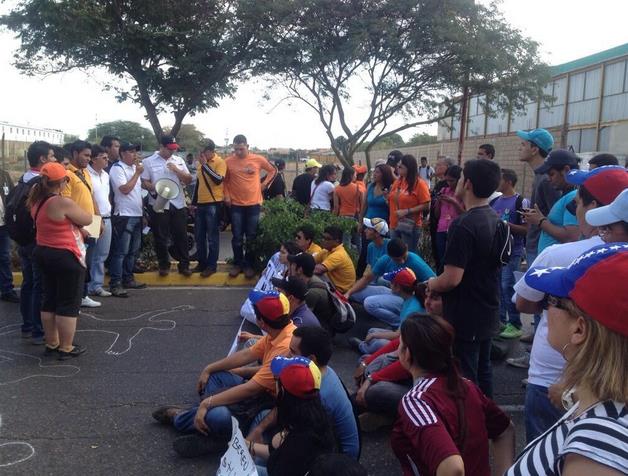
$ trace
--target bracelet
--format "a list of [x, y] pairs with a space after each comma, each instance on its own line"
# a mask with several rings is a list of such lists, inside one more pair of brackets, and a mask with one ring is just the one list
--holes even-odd
[[547, 221], [547, 217], [544, 217], [539, 221], [538, 228], [541, 228], [544, 221]]
[[252, 441], [250, 441], [249, 444], [249, 451], [252, 457], [254, 457], [256, 456], [255, 447], [255, 443]]

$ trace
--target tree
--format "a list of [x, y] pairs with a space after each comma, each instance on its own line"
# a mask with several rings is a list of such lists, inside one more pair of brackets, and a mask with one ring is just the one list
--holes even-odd
[[156, 137], [163, 133], [158, 114], [171, 113], [174, 117], [172, 132], [177, 134], [185, 117], [216, 107], [220, 99], [233, 94], [237, 80], [244, 79], [249, 68], [260, 55], [260, 34], [268, 28], [268, 0], [238, 0], [234, 1], [202, 0], [181, 2], [170, 0], [22, 0], [14, 10], [1, 18], [0, 22], [17, 35], [21, 42], [14, 64], [26, 74], [42, 74], [57, 73], [75, 69], [88, 70], [101, 67], [113, 75], [105, 89], [115, 90], [119, 101], [131, 101], [141, 105]]
[[406, 144], [408, 146], [416, 146], [421, 145], [432, 144], [437, 142], [437, 136], [424, 133], [415, 133], [409, 140]]
[[[351, 165], [353, 153], [368, 141], [365, 151], [369, 168], [369, 151], [379, 142], [406, 129], [433, 123], [451, 115], [460, 101], [459, 93], [467, 86], [473, 94], [489, 95], [493, 106], [521, 109], [529, 97], [538, 97], [548, 70], [538, 57], [538, 45], [510, 26], [493, 4], [485, 6], [466, 0], [296, 0], [281, 14], [282, 22], [275, 37], [269, 40], [272, 46], [263, 70], [277, 78], [271, 80], [271, 90], [276, 91], [279, 85], [287, 94], [287, 99], [299, 99], [317, 114], [337, 156], [345, 165]], [[341, 134], [346, 140], [341, 148], [336, 138]]]
[[64, 139], [63, 137], [64, 144], [70, 143], [75, 141], [79, 139], [79, 136], [74, 134], [64, 133]]
[[180, 129], [176, 137], [177, 139], [177, 143], [188, 153], [192, 152], [193, 153], [199, 152], [204, 146], [205, 137], [203, 133], [197, 129], [195, 125], [191, 124], [183, 124]]
[[152, 131], [138, 123], [133, 121], [118, 120], [104, 123], [99, 123], [93, 128], [88, 130], [88, 141], [92, 142], [99, 143], [103, 136], [108, 135], [118, 137], [120, 140], [129, 142], [141, 146], [143, 150], [155, 150], [158, 144]]
[[[377, 141], [376, 149], [393, 148], [397, 148], [402, 147], [406, 145], [403, 139], [400, 135], [395, 133], [381, 139]], [[365, 141], [362, 145], [358, 147], [357, 151], [366, 151], [367, 149], [371, 150], [370, 143], [371, 145], [371, 141]]]

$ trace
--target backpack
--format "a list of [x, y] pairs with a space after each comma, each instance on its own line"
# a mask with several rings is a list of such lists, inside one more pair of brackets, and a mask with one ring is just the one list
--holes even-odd
[[512, 252], [513, 237], [510, 231], [509, 225], [504, 221], [500, 219], [497, 223], [493, 240], [490, 256], [495, 258], [499, 266], [506, 265], [510, 260]]
[[34, 221], [27, 206], [26, 202], [31, 189], [34, 185], [40, 181], [40, 177], [38, 175], [26, 183], [21, 176], [16, 186], [11, 192], [7, 198], [5, 213], [5, 220], [9, 237], [21, 246], [26, 246], [35, 242], [35, 237], [36, 233]]
[[327, 295], [334, 310], [330, 321], [330, 325], [333, 331], [341, 333], [345, 333], [351, 329], [356, 323], [356, 315], [355, 311], [345, 296], [337, 290], [335, 288], [331, 283], [324, 282], [321, 284], [317, 283], [313, 283], [312, 287], [324, 289], [327, 291]]

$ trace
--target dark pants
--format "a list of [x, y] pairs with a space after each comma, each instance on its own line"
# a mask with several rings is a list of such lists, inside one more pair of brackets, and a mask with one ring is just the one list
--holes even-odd
[[436, 253], [435, 260], [438, 272], [442, 272], [444, 265], [444, 258], [446, 249], [447, 239], [447, 231], [443, 232], [436, 232], [434, 236], [435, 236], [435, 245]]
[[91, 276], [90, 272], [91, 268], [90, 265], [95, 250], [96, 244], [96, 238], [85, 238], [86, 254], [85, 258], [86, 262], [86, 271], [84, 277], [84, 281], [83, 298], [88, 295], [88, 285], [91, 280]]
[[109, 270], [110, 278], [110, 288], [114, 288], [122, 283], [128, 283], [134, 280], [133, 271], [135, 262], [141, 247], [142, 217], [137, 217], [119, 216], [115, 215], [111, 217], [112, 223], [112, 239]]
[[216, 270], [218, 257], [219, 257], [220, 233], [219, 229], [222, 206], [222, 201], [217, 203], [201, 204], [197, 205], [195, 224], [195, 235], [197, 247], [197, 252], [198, 266], [201, 271], [207, 269]]
[[247, 244], [255, 240], [259, 221], [261, 208], [260, 205], [244, 206], [231, 205], [230, 209], [231, 217], [231, 224], [233, 236], [232, 239], [232, 248], [234, 256], [234, 264], [243, 268], [252, 268], [255, 262], [255, 257], [248, 249], [245, 255], [245, 239]]
[[6, 226], [0, 226], [0, 293], [3, 295], [13, 291], [13, 279], [11, 269], [11, 261], [10, 257], [11, 249], [11, 242]]
[[[365, 394], [365, 399], [368, 411], [385, 414], [396, 417], [400, 399], [412, 388], [412, 379], [402, 381], [391, 382], [387, 381], [378, 381], [369, 386]], [[366, 370], [366, 374], [368, 375], [380, 370], [397, 361], [399, 359], [391, 353], [380, 355], [369, 364]]]
[[529, 443], [545, 432], [562, 416], [564, 412], [553, 405], [549, 399], [548, 394], [548, 388], [541, 386], [528, 383], [526, 387], [525, 406], [525, 418], [526, 442]]
[[483, 340], [467, 341], [456, 339], [454, 345], [454, 354], [459, 360], [463, 376], [476, 383], [487, 397], [492, 398], [493, 393], [492, 370], [490, 356], [492, 338]]
[[361, 238], [361, 245], [359, 257], [356, 272], [356, 276], [359, 280], [363, 275], [367, 265], [367, 251], [368, 245], [371, 241], [366, 239], [365, 233], [362, 231]]
[[189, 267], [189, 260], [187, 236], [187, 208], [177, 209], [172, 206], [168, 210], [164, 210], [163, 213], [157, 213], [153, 211], [152, 206], [149, 210], [151, 228], [153, 232], [159, 269], [170, 269], [170, 258], [168, 249], [170, 238], [172, 238], [172, 242], [176, 256], [175, 258], [179, 260], [179, 269], [184, 269]]
[[42, 277], [40, 268], [33, 258], [33, 254], [35, 243], [25, 246], [20, 246], [18, 249], [21, 260], [23, 279], [20, 291], [20, 310], [23, 321], [21, 331], [25, 333], [31, 333], [34, 338], [42, 337], [44, 334], [41, 321], [41, 315]]

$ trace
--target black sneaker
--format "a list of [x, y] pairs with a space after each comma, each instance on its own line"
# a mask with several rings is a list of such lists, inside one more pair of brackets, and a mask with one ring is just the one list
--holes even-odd
[[153, 411], [152, 416], [155, 420], [162, 424], [167, 425], [173, 425], [175, 415], [182, 409], [174, 406], [162, 406]]
[[79, 344], [74, 344], [72, 351], [66, 352], [59, 349], [57, 350], [59, 355], [57, 360], [67, 360], [71, 358], [77, 357], [86, 352], [86, 347], [78, 345]]
[[126, 290], [125, 290], [120, 286], [118, 285], [110, 289], [112, 296], [120, 298], [127, 298], [128, 294]]
[[226, 438], [222, 438], [212, 435], [208, 436], [197, 434], [193, 434], [189, 435], [186, 435], [176, 438], [172, 446], [179, 456], [186, 458], [193, 458], [208, 455], [222, 455], [227, 450], [228, 442]]

